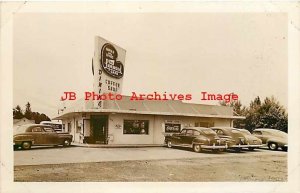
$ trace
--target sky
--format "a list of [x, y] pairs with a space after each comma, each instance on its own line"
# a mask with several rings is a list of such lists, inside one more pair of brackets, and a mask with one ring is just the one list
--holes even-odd
[[287, 107], [288, 70], [287, 27], [287, 15], [282, 13], [118, 13], [79, 13], [75, 14], [63, 13], [19, 13], [14, 15], [13, 56], [13, 86], [14, 106], [19, 105], [25, 110], [25, 105], [29, 100], [33, 111], [44, 113], [51, 117], [56, 117], [57, 109], [61, 106], [60, 97], [67, 91], [75, 91], [80, 98], [84, 92], [93, 90], [93, 81], [91, 63], [94, 52], [94, 36], [100, 36], [112, 42], [126, 50], [125, 69], [122, 94], [129, 95], [133, 92], [142, 93], [165, 92], [179, 94], [193, 94], [193, 100], [189, 102], [204, 104], [217, 104], [217, 101], [201, 101], [200, 92], [207, 92], [217, 94], [237, 93], [242, 104], [247, 105], [258, 95], [262, 99], [268, 96], [273, 96], [283, 105]]

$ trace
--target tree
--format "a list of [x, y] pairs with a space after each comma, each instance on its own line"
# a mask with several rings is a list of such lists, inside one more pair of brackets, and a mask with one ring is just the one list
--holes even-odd
[[24, 114], [25, 118], [29, 119], [30, 121], [32, 119], [32, 115], [31, 106], [29, 102], [27, 102], [25, 112]]
[[21, 107], [18, 105], [13, 109], [13, 118], [16, 119], [20, 119], [24, 117]]
[[41, 121], [51, 121], [51, 120], [48, 116], [43, 113], [41, 114], [38, 112], [32, 112], [30, 103], [28, 102], [26, 105], [25, 113], [23, 115], [23, 112], [20, 106], [18, 104], [13, 110], [13, 118], [16, 119], [20, 119], [24, 117], [25, 117], [30, 120], [34, 120], [38, 125]]
[[285, 132], [289, 131], [288, 130], [288, 116], [283, 106], [281, 106], [277, 100], [272, 96], [271, 98], [267, 97], [265, 99], [263, 103], [262, 104], [258, 96], [252, 102], [251, 100], [250, 107], [246, 110], [247, 114], [246, 112], [245, 128], [251, 131], [256, 128], [271, 128], [281, 130]]
[[233, 114], [236, 116], [245, 116], [247, 119], [241, 120], [235, 119], [233, 122], [233, 126], [239, 128], [244, 128], [252, 132], [256, 128], [271, 128], [281, 130], [288, 133], [288, 116], [286, 112], [284, 107], [280, 105], [278, 101], [273, 97], [266, 97], [262, 104], [259, 95], [252, 102], [251, 100], [249, 107], [243, 107], [240, 101], [234, 101], [227, 103], [224, 101], [219, 101], [220, 105], [233, 107]]
[[277, 100], [272, 96], [271, 98], [266, 97], [263, 104], [262, 105], [260, 110], [261, 116], [261, 121], [259, 124], [260, 127], [268, 128], [272, 128], [281, 130], [285, 132], [288, 132], [288, 116], [283, 106], [281, 106]]
[[250, 102], [249, 108], [246, 109], [245, 118], [246, 116], [245, 123], [245, 129], [249, 130], [251, 133], [254, 129], [260, 127], [257, 125], [259, 125], [261, 113], [260, 112], [261, 105], [261, 101], [259, 96], [258, 96], [254, 99], [255, 100]]

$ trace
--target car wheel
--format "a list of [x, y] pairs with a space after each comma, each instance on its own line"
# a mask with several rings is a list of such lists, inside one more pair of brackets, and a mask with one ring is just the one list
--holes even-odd
[[276, 143], [272, 142], [271, 141], [268, 145], [269, 149], [272, 150], [277, 150], [278, 149], [278, 145]]
[[284, 151], [287, 151], [288, 149], [288, 147], [282, 147], [283, 152]]
[[201, 152], [201, 145], [197, 144], [196, 144], [194, 145], [193, 146], [193, 150], [197, 153]]
[[23, 142], [22, 145], [22, 149], [27, 150], [29, 150], [31, 147], [31, 142]]
[[256, 149], [254, 147], [250, 147], [248, 148], [250, 151], [254, 151]]
[[63, 146], [65, 147], [69, 147], [71, 145], [71, 141], [69, 139], [65, 139], [63, 142]]
[[167, 141], [167, 147], [170, 148], [172, 147], [172, 142], [171, 141]]

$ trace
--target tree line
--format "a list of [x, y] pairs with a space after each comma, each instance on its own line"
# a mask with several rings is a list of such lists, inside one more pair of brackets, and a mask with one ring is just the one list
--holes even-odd
[[237, 119], [233, 121], [233, 126], [237, 128], [244, 128], [252, 132], [256, 128], [271, 128], [280, 130], [288, 133], [288, 115], [284, 107], [273, 97], [266, 97], [262, 102], [258, 95], [254, 100], [250, 102], [249, 106], [243, 106], [240, 101], [234, 101], [227, 103], [224, 101], [220, 101], [220, 105], [225, 106], [229, 106], [233, 107], [234, 115], [237, 116], [244, 116], [246, 119]]
[[25, 117], [26, 118], [30, 120], [34, 120], [36, 124], [38, 124], [42, 121], [51, 121], [51, 120], [48, 116], [43, 113], [36, 112], [32, 112], [30, 103], [28, 101], [27, 104], [25, 106], [25, 111], [23, 111], [21, 107], [18, 105], [14, 108], [13, 109], [13, 118], [16, 119], [20, 119]]

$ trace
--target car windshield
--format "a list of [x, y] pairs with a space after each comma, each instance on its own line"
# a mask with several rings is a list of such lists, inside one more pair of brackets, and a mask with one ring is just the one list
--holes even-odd
[[212, 129], [206, 128], [208, 129], [202, 129], [202, 132], [205, 134], [216, 134]]

